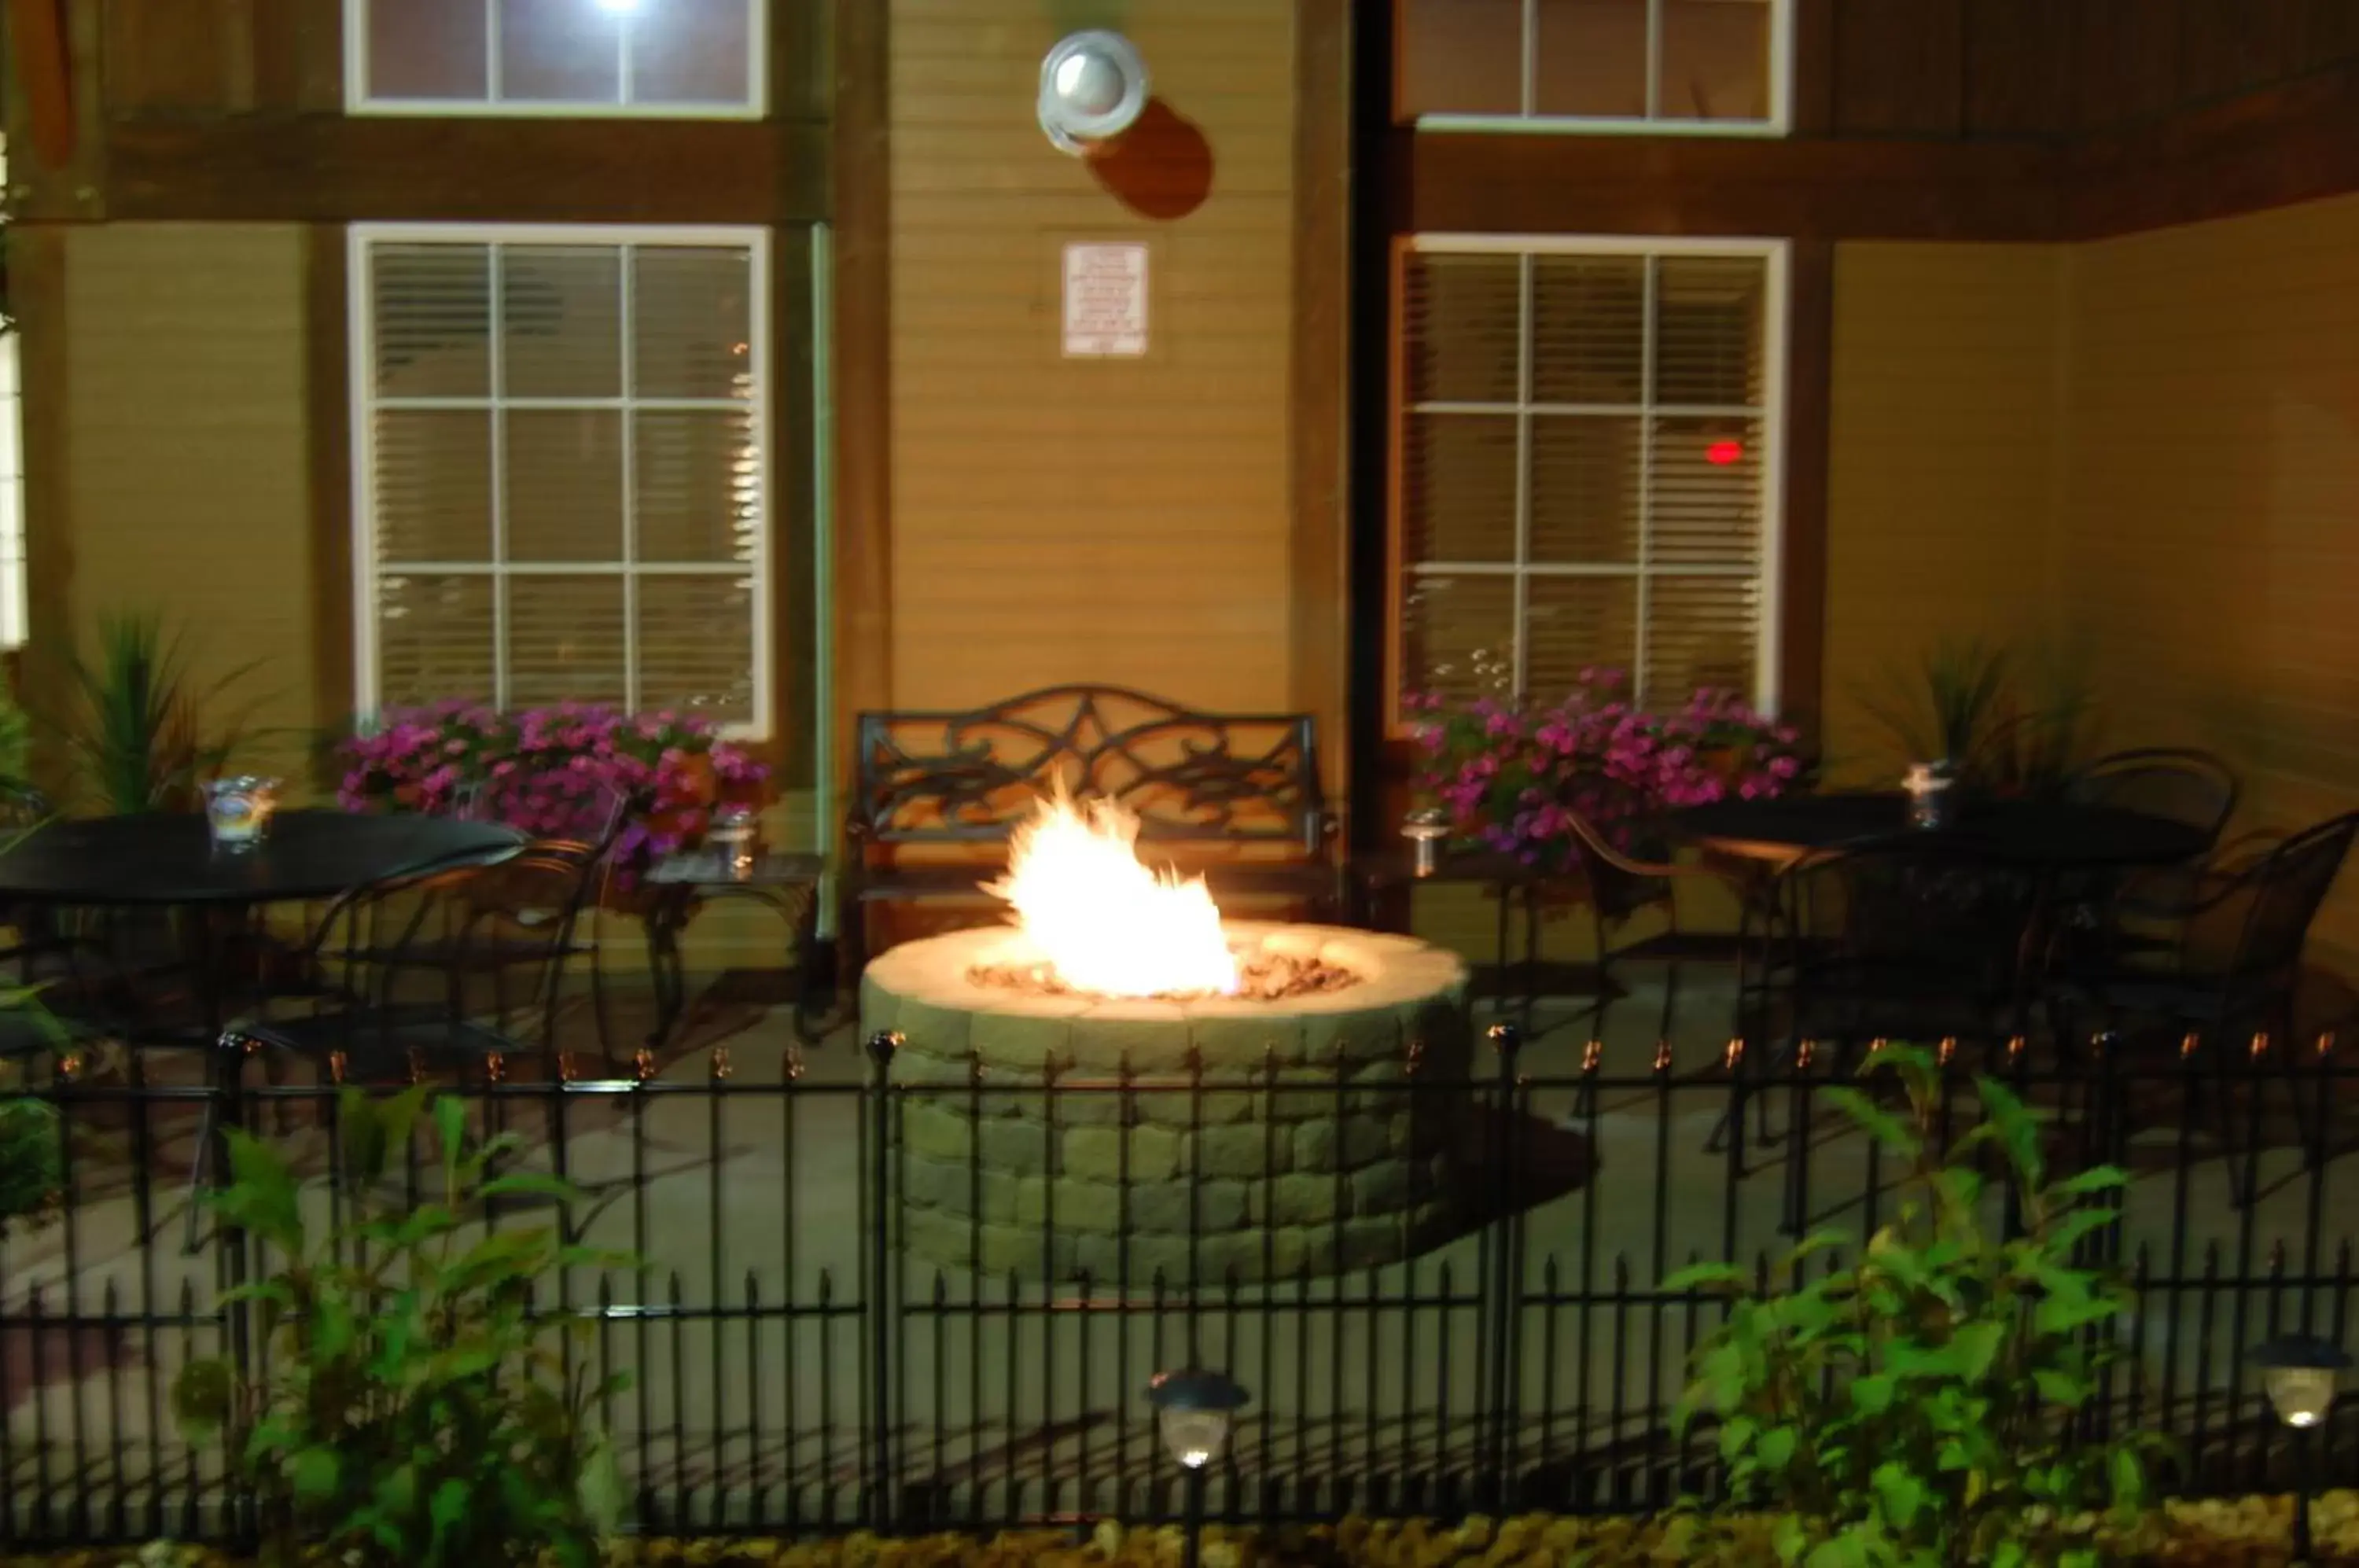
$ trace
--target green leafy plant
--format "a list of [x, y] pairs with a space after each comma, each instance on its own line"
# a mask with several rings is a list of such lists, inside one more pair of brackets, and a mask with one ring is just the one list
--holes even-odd
[[113, 812], [195, 809], [202, 784], [214, 777], [246, 739], [247, 708], [223, 716], [208, 713], [254, 669], [249, 663], [203, 683], [193, 674], [183, 641], [152, 614], [100, 617], [96, 662], [72, 661], [73, 712], [61, 727], [82, 788], [103, 808]]
[[[2111, 1353], [2108, 1327], [2128, 1302], [2119, 1272], [2084, 1258], [2118, 1216], [2107, 1195], [2125, 1179], [2110, 1166], [2049, 1181], [2038, 1121], [2003, 1083], [1977, 1079], [1983, 1120], [1941, 1160], [1932, 1132], [1940, 1112], [1940, 1068], [1920, 1050], [1887, 1046], [1869, 1067], [1900, 1080], [1911, 1114], [1899, 1116], [1856, 1090], [1830, 1090], [1846, 1114], [1908, 1169], [1897, 1216], [1850, 1266], [1819, 1267], [1843, 1236], [1825, 1232], [1807, 1239], [1777, 1272], [1791, 1288], [1764, 1294], [1747, 1270], [1720, 1264], [1691, 1269], [1665, 1280], [1666, 1290], [1724, 1293], [1726, 1320], [1698, 1347], [1677, 1420], [1713, 1417], [1734, 1500], [1778, 1510], [1774, 1538], [1778, 1561], [1815, 1568], [1942, 1568], [1954, 1564], [2093, 1564], [2107, 1560], [2092, 1509], [2139, 1508], [2153, 1438], [2093, 1442], [2083, 1421]], [[2022, 1221], [2019, 1236], [1999, 1240], [1987, 1227], [1978, 1157], [1994, 1146], [2010, 1172]]]
[[38, 1214], [49, 1207], [64, 1184], [63, 1124], [55, 1105], [33, 1095], [0, 1096], [0, 1228], [10, 1220]]
[[1977, 638], [1945, 638], [1930, 648], [1912, 669], [1894, 669], [1857, 695], [1862, 709], [1878, 728], [1898, 764], [1948, 760], [1961, 786], [1991, 793], [2037, 796], [2060, 792], [2077, 780], [2089, 757], [2094, 702], [2078, 666], [2042, 646], [2018, 650]]
[[516, 1142], [507, 1135], [468, 1148], [462, 1101], [447, 1096], [430, 1103], [442, 1195], [415, 1205], [376, 1195], [389, 1161], [399, 1161], [428, 1100], [423, 1086], [381, 1102], [350, 1089], [339, 1103], [353, 1217], [330, 1234], [315, 1236], [302, 1214], [298, 1177], [277, 1150], [241, 1132], [228, 1135], [232, 1182], [207, 1200], [225, 1222], [262, 1237], [284, 1261], [277, 1272], [230, 1294], [255, 1303], [273, 1348], [261, 1380], [244, 1383], [223, 1359], [193, 1361], [175, 1381], [173, 1410], [192, 1440], [223, 1436], [233, 1465], [264, 1505], [266, 1551], [287, 1562], [315, 1543], [343, 1563], [462, 1567], [551, 1558], [567, 1568], [590, 1568], [620, 1512], [620, 1490], [611, 1451], [592, 1420], [592, 1404], [623, 1385], [619, 1377], [595, 1388], [565, 1367], [559, 1336], [587, 1328], [536, 1321], [529, 1312], [535, 1283], [565, 1268], [629, 1266], [630, 1260], [568, 1245], [549, 1227], [476, 1228], [485, 1201], [516, 1196], [574, 1202], [575, 1190], [550, 1176], [493, 1171]]

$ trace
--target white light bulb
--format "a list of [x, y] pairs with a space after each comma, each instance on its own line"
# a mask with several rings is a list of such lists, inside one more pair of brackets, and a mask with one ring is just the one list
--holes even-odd
[[2288, 1426], [2306, 1429], [2320, 1424], [2334, 1399], [2336, 1375], [2332, 1367], [2271, 1367], [2265, 1375], [2265, 1388], [2281, 1420]]

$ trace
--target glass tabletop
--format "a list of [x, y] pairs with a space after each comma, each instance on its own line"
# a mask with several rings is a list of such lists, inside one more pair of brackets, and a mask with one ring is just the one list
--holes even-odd
[[155, 813], [53, 822], [38, 826], [0, 853], [0, 898], [19, 902], [108, 907], [143, 905], [249, 905], [327, 898], [409, 876], [504, 860], [524, 847], [524, 834], [495, 824], [415, 815], [365, 815], [330, 810], [278, 811], [262, 843], [234, 851], [215, 848], [203, 816]]
[[2027, 867], [2167, 866], [2194, 859], [2210, 846], [2206, 833], [2190, 824], [2114, 806], [2070, 800], [1998, 800], [1962, 806], [1951, 824], [1934, 831], [1910, 828], [1907, 795], [1893, 792], [1826, 794], [1718, 801], [1685, 809], [1669, 816], [1667, 824], [1690, 840], [1724, 853], [1776, 860], [1906, 836], [1973, 858]]

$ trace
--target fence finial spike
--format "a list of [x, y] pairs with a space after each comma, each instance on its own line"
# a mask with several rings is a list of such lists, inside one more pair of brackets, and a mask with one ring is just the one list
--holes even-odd
[[1658, 1043], [1654, 1060], [1654, 1070], [1660, 1074], [1669, 1073], [1672, 1063], [1672, 1051], [1669, 1040], [1660, 1040]]
[[2027, 1040], [2024, 1035], [2018, 1034], [2011, 1036], [2007, 1043], [2006, 1051], [2010, 1062], [2019, 1061], [2027, 1046]]
[[2322, 1060], [2332, 1054], [2335, 1042], [2335, 1037], [2332, 1031], [2321, 1031], [2316, 1040], [2315, 1046], [2317, 1053]]
[[1732, 1037], [1726, 1043], [1724, 1050], [1724, 1066], [1733, 1073], [1741, 1066], [1745, 1048], [1745, 1040], [1740, 1037]]
[[2257, 1031], [2252, 1038], [2249, 1048], [2251, 1056], [2256, 1060], [2267, 1054], [2270, 1043], [2270, 1037], [2267, 1031]]
[[506, 1073], [504, 1053], [495, 1051], [488, 1053], [485, 1060], [486, 1079], [489, 1083], [496, 1084], [505, 1081]]
[[1593, 1038], [1586, 1042], [1583, 1051], [1582, 1069], [1584, 1073], [1593, 1074], [1601, 1071], [1603, 1049], [1603, 1040]]
[[732, 1075], [733, 1066], [725, 1042], [718, 1042], [712, 1049], [709, 1061], [710, 1077], [715, 1082], [725, 1082]]
[[348, 1057], [343, 1050], [335, 1050], [329, 1053], [328, 1065], [331, 1083], [340, 1086], [345, 1083], [348, 1067]]
[[651, 1081], [658, 1073], [653, 1051], [643, 1045], [635, 1051], [633, 1062], [634, 1076], [641, 1083]]
[[1958, 1043], [1957, 1038], [1953, 1036], [1945, 1036], [1939, 1043], [1937, 1050], [1937, 1060], [1940, 1064], [1946, 1066], [1951, 1062], [1955, 1055]]
[[2182, 1059], [2190, 1059], [2195, 1056], [2200, 1048], [2201, 1042], [2199, 1033], [2190, 1029], [2183, 1035], [2180, 1044], [2180, 1053]]
[[1817, 1049], [1817, 1042], [1814, 1039], [1804, 1038], [1797, 1042], [1795, 1057], [1797, 1069], [1807, 1070], [1811, 1066]]

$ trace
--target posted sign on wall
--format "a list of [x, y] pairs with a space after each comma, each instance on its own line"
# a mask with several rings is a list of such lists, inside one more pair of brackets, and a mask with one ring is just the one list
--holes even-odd
[[1063, 249], [1063, 354], [1067, 357], [1137, 357], [1147, 353], [1148, 245], [1134, 243], [1069, 243]]

